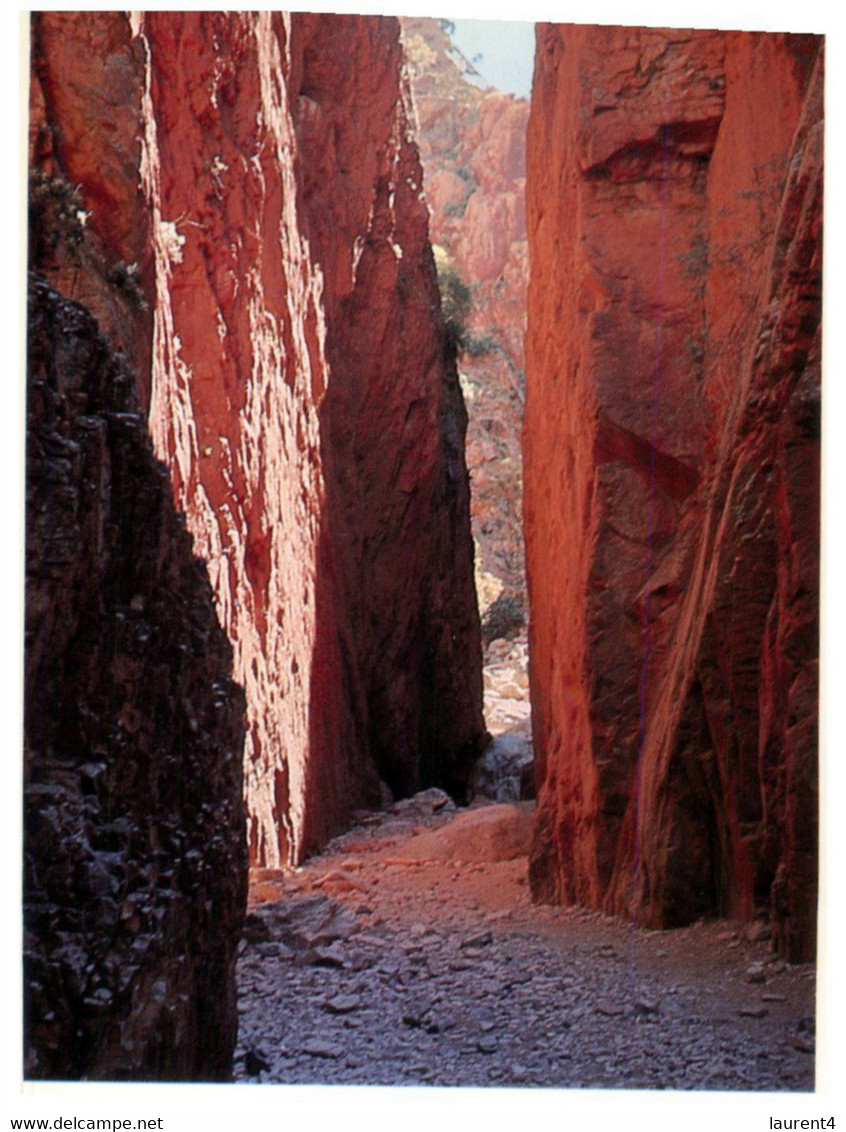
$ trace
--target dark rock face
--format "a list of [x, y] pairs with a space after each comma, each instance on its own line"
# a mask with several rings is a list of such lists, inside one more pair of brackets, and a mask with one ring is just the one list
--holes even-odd
[[635, 913], [647, 925], [675, 925], [717, 912], [746, 919], [768, 907], [778, 948], [792, 960], [815, 955], [817, 786], [816, 781], [822, 125], [821, 45], [817, 37], [547, 26], [540, 28], [529, 142], [528, 224], [532, 265], [529, 312], [525, 514], [531, 609], [531, 680], [540, 805], [530, 869], [535, 897]]
[[31, 1078], [227, 1079], [237, 1031], [233, 966], [246, 903], [246, 849], [242, 778], [244, 696], [231, 679], [231, 648], [216, 619], [207, 575], [173, 506], [168, 471], [154, 458], [130, 372], [109, 351], [89, 313], [31, 277], [28, 358], [25, 717], [25, 985], [26, 1073]]

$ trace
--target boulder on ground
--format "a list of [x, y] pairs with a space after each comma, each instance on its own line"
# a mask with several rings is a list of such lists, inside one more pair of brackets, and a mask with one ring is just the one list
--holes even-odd
[[398, 863], [416, 863], [430, 861], [449, 861], [479, 863], [490, 863], [510, 860], [528, 854], [531, 841], [533, 804], [525, 803], [497, 804], [475, 808], [461, 812], [450, 822], [439, 829], [414, 836], [398, 847], [394, 859]]
[[471, 791], [473, 797], [485, 797], [497, 802], [516, 802], [534, 797], [533, 749], [531, 740], [523, 734], [507, 733], [495, 737], [475, 765], [471, 777]]

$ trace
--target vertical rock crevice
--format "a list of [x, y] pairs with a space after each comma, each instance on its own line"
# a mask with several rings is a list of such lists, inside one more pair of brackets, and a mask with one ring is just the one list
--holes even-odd
[[485, 85], [470, 63], [457, 52], [446, 21], [420, 17], [402, 17], [402, 34], [413, 99], [413, 112], [424, 170], [431, 231], [449, 328], [458, 341], [460, 378], [468, 405], [467, 460], [473, 484], [472, 517], [479, 601], [484, 622], [491, 607], [524, 610], [525, 584], [521, 507], [522, 488], [520, 434], [525, 387], [524, 366], [525, 299], [528, 271], [525, 206], [525, 143], [529, 101]]
[[[448, 470], [445, 426], [463, 428], [444, 358], [438, 302], [418, 160], [404, 106], [402, 63], [396, 22], [345, 17], [145, 16], [151, 78], [148, 159], [160, 167], [161, 200], [152, 199], [154, 215], [177, 217], [178, 247], [160, 250], [156, 364], [151, 422], [160, 449], [180, 472], [175, 488], [212, 569], [221, 615], [236, 649], [236, 673], [246, 686], [251, 717], [247, 756], [251, 859], [265, 866], [298, 861], [342, 826], [354, 807], [380, 802], [380, 778], [399, 794], [433, 783], [461, 789], [482, 733], [471, 546], [462, 528], [469, 501], [463, 464]], [[208, 351], [209, 326], [217, 326], [224, 354]], [[463, 492], [447, 492], [450, 473], [464, 480]], [[174, 81], [185, 85], [185, 99], [171, 100]], [[469, 665], [452, 665], [453, 650], [469, 655]], [[215, 44], [231, 44], [223, 62]]]

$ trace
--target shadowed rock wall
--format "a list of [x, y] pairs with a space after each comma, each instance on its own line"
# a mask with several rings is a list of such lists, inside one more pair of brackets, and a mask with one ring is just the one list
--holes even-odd
[[167, 469], [154, 458], [130, 371], [108, 348], [91, 316], [33, 276], [30, 284], [27, 443], [25, 674], [25, 1073], [32, 1078], [227, 1079], [237, 1031], [234, 966], [246, 901], [246, 839], [242, 789], [244, 693], [231, 681], [232, 650], [216, 619], [205, 567], [192, 553], [192, 539], [174, 510]]
[[[292, 91], [297, 94], [294, 118], [300, 156], [300, 208], [313, 259], [322, 268], [327, 382], [320, 408], [321, 451], [326, 488], [323, 537], [318, 560], [318, 579], [334, 579], [333, 609], [342, 660], [342, 678], [359, 734], [349, 755], [355, 768], [348, 794], [362, 796], [358, 783], [369, 763], [395, 795], [407, 795], [434, 784], [462, 796], [483, 738], [480, 634], [473, 576], [469, 483], [463, 454], [467, 420], [452, 350], [444, 334], [423, 183], [397, 21], [350, 17], [302, 16], [292, 24]], [[313, 696], [318, 722], [324, 693], [318, 687]], [[329, 635], [319, 623], [318, 656]]]
[[539, 28], [528, 159], [528, 219], [531, 258], [524, 502], [531, 609], [531, 682], [540, 804], [530, 865], [534, 896], [632, 913], [648, 925], [674, 925], [715, 912], [746, 918], [767, 908], [781, 952], [793, 959], [810, 958], [815, 950], [822, 112], [821, 41], [816, 37], [545, 25]]

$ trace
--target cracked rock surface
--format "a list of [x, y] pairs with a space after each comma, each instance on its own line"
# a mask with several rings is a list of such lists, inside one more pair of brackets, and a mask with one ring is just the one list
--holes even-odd
[[[527, 863], [520, 833], [532, 804], [474, 806], [458, 814], [446, 795], [431, 789], [380, 814], [360, 814], [358, 825], [296, 871], [258, 870], [253, 875], [250, 905], [238, 968], [240, 1028], [235, 1079], [267, 1083], [752, 1090], [811, 1091], [814, 1080], [814, 969], [809, 965], [790, 965], [774, 956], [765, 928], [713, 921], [673, 931], [647, 931], [585, 909], [531, 905], [526, 881]], [[513, 838], [482, 836], [494, 817], [498, 828], [513, 824]]]

